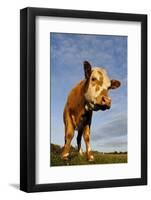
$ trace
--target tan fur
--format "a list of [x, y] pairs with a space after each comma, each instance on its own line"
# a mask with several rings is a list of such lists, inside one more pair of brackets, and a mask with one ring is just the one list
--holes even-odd
[[73, 128], [77, 128], [79, 124], [82, 114], [84, 114], [85, 109], [84, 104], [85, 106], [85, 100], [84, 95], [86, 88], [86, 80], [81, 81], [78, 85], [77, 83], [77, 86], [72, 89], [68, 96], [66, 106], [65, 104], [64, 115], [64, 121], [66, 124], [67, 118], [66, 120], [67, 116], [66, 113], [68, 112], [71, 118], [73, 126], [75, 127]]

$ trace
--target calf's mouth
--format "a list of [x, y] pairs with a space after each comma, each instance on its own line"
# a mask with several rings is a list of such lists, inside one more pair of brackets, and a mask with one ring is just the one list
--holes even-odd
[[87, 111], [88, 110], [99, 111], [100, 110], [104, 111], [108, 109], [110, 109], [111, 106], [109, 105], [93, 104], [95, 103], [90, 102], [88, 103], [87, 103], [85, 107]]
[[94, 111], [99, 111], [100, 110], [104, 111], [111, 108], [110, 107], [109, 105], [103, 105], [95, 104], [93, 108]]

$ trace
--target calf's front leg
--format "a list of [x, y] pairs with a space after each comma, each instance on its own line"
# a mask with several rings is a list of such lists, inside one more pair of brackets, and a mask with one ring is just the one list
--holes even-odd
[[74, 135], [74, 127], [72, 121], [72, 119], [71, 119], [69, 114], [66, 114], [65, 123], [65, 143], [63, 149], [63, 151], [61, 157], [63, 160], [67, 160], [69, 155], [71, 143], [72, 139]]
[[93, 161], [94, 160], [94, 156], [91, 154], [90, 141], [90, 129], [89, 125], [87, 125], [84, 127], [83, 136], [86, 146], [86, 153], [88, 161]]

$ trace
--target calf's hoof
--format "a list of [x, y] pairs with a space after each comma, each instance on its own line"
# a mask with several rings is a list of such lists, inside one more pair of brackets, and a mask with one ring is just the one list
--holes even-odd
[[91, 154], [90, 153], [87, 157], [89, 162], [95, 161], [94, 160], [94, 156]]
[[61, 157], [62, 160], [67, 161], [68, 159], [69, 153], [65, 153], [67, 154], [62, 154]]
[[78, 152], [80, 156], [83, 156], [83, 153], [81, 148]]

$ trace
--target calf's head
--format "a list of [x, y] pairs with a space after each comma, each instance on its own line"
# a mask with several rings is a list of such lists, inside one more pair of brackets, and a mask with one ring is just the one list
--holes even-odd
[[87, 85], [85, 93], [85, 97], [87, 104], [89, 108], [95, 111], [100, 110], [105, 110], [110, 108], [111, 106], [111, 100], [108, 94], [108, 91], [111, 89], [115, 89], [119, 87], [120, 86], [120, 82], [117, 80], [110, 80], [105, 69], [98, 67], [96, 67], [92, 68], [89, 62], [85, 61], [84, 63], [84, 67], [85, 77], [87, 81]]

